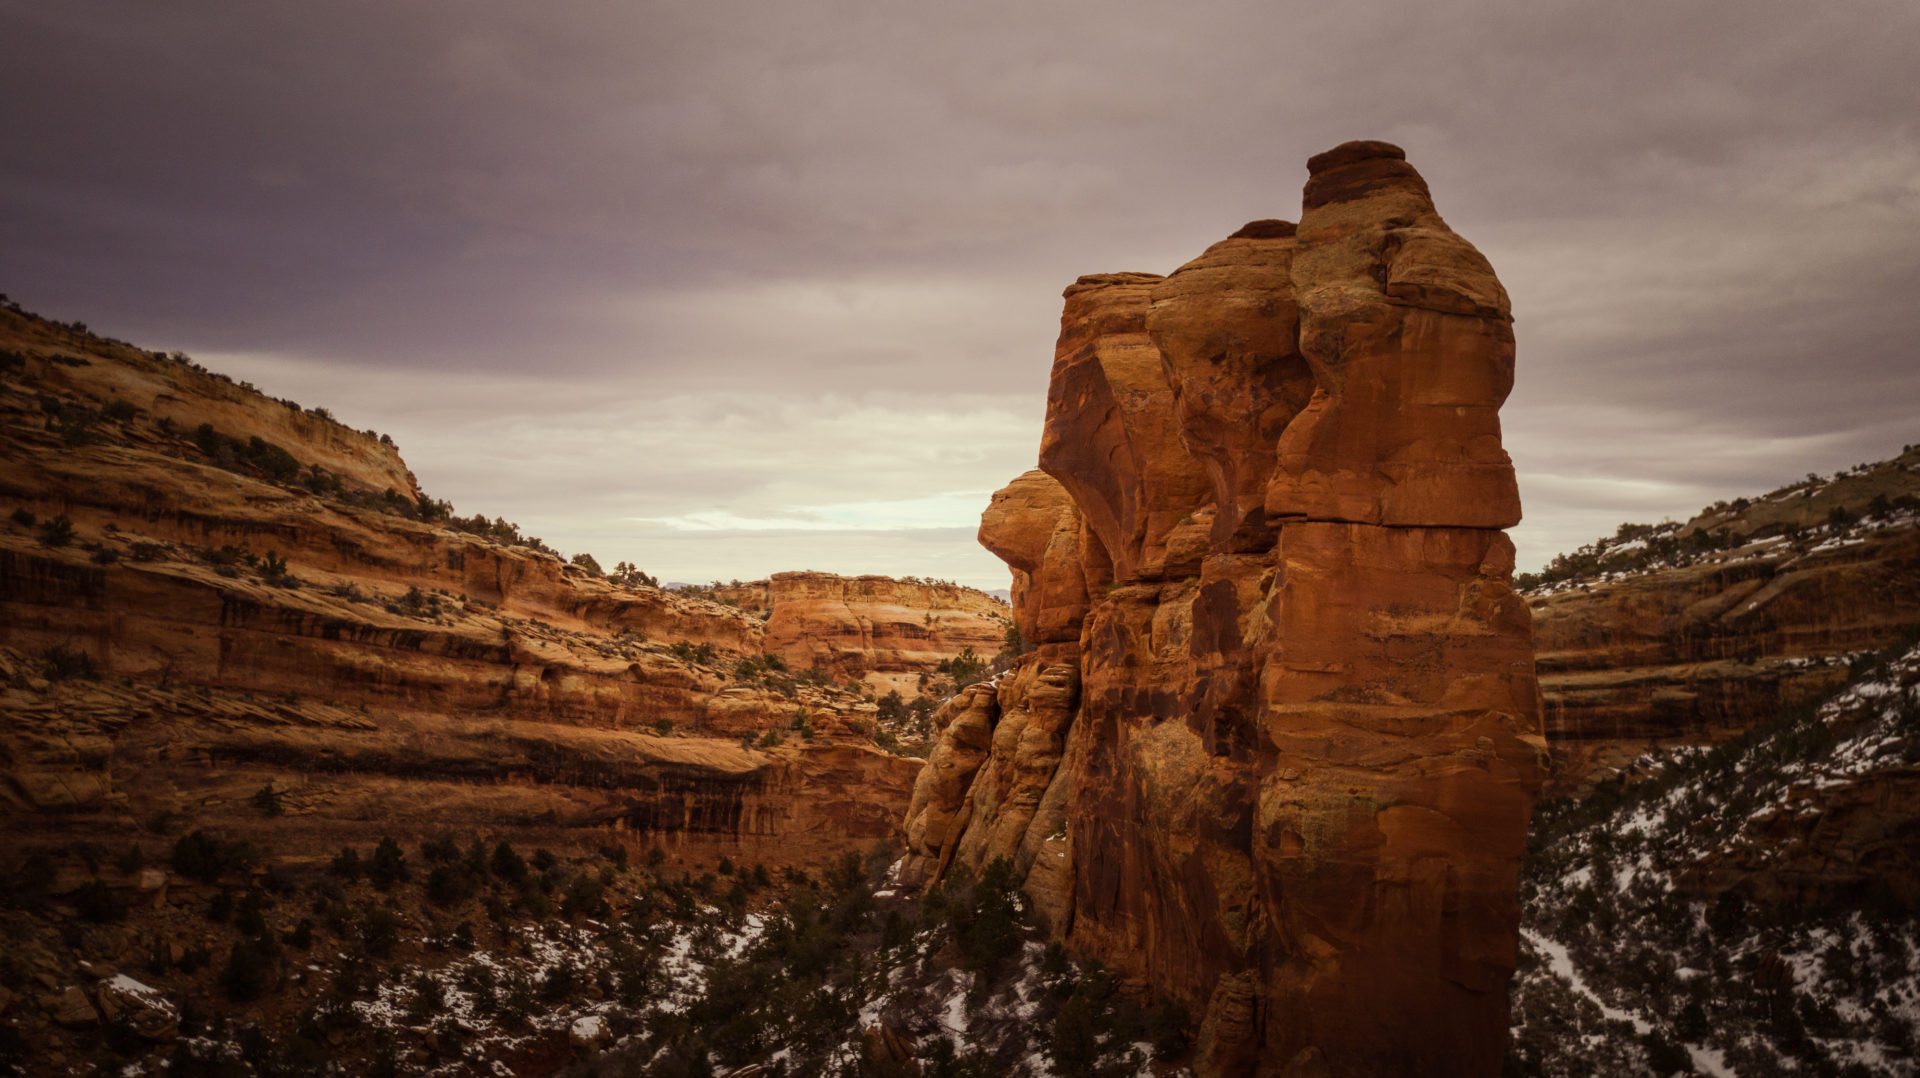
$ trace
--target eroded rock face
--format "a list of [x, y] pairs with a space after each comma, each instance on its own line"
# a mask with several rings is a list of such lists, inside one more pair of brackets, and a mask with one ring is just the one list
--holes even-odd
[[1267, 511], [1274, 516], [1408, 526], [1509, 527], [1520, 520], [1517, 487], [1510, 460], [1501, 446], [1497, 412], [1512, 387], [1514, 356], [1508, 298], [1483, 256], [1449, 229], [1435, 211], [1424, 182], [1398, 149], [1381, 143], [1354, 143], [1313, 158], [1291, 271], [1300, 316], [1299, 349], [1314, 372], [1317, 389], [1299, 421], [1288, 425], [1277, 448], [1278, 466], [1266, 493]]
[[[3, 309], [0, 313], [0, 670], [0, 829], [51, 846], [107, 835], [115, 843], [157, 817], [248, 833], [275, 857], [302, 858], [388, 831], [403, 839], [441, 832], [529, 834], [550, 845], [657, 844], [709, 861], [720, 856], [803, 865], [894, 839], [920, 763], [874, 747], [874, 706], [841, 686], [737, 676], [735, 662], [774, 647], [767, 624], [744, 610], [643, 585], [621, 585], [540, 550], [417, 518], [418, 489], [390, 443], [173, 360]], [[284, 795], [285, 817], [262, 816], [248, 800], [268, 785]], [[968, 640], [999, 639], [999, 622], [979, 616]], [[798, 715], [815, 737], [792, 735]]]
[[[1526, 608], [1509, 586], [1513, 548], [1497, 530], [1390, 527], [1311, 521], [1282, 527], [1280, 587], [1270, 596], [1270, 654], [1263, 672], [1263, 732], [1277, 752], [1260, 785], [1251, 833], [1262, 894], [1282, 906], [1285, 961], [1269, 984], [1280, 1031], [1268, 1030], [1269, 1043], [1317, 1045], [1335, 1062], [1362, 1058], [1373, 1072], [1435, 1072], [1440, 1060], [1461, 1073], [1495, 1073], [1503, 1052], [1507, 986], [1516, 958], [1517, 882], [1530, 810], [1545, 764]], [[1379, 1037], [1377, 1013], [1398, 1014], [1423, 1027], [1417, 1043]]]
[[1270, 549], [1275, 534], [1265, 518], [1265, 487], [1273, 472], [1275, 447], [1282, 431], [1310, 398], [1314, 387], [1312, 373], [1299, 351], [1299, 307], [1294, 301], [1291, 278], [1295, 227], [1289, 222], [1263, 221], [1249, 225], [1174, 272], [1153, 289], [1147, 325], [1161, 356], [1175, 396], [1181, 434], [1188, 452], [1203, 463], [1212, 484], [1213, 530], [1210, 538], [1214, 547], [1256, 551]]
[[1576, 796], [1631, 770], [1653, 748], [1714, 743], [1738, 735], [1755, 724], [1818, 700], [1848, 680], [1851, 660], [1903, 642], [1920, 622], [1920, 479], [1920, 446], [1813, 487], [1805, 484], [1704, 511], [1679, 529], [1682, 536], [1719, 535], [1728, 539], [1645, 568], [1608, 567], [1538, 588], [1527, 597], [1534, 614], [1546, 722], [1553, 746], [1553, 791]]
[[1084, 276], [1066, 290], [1061, 332], [1050, 381], [1047, 417], [1040, 450], [1040, 467], [1065, 487], [1098, 544], [1101, 563], [1088, 579], [1126, 581], [1143, 574], [1190, 570], [1204, 551], [1206, 528], [1195, 524], [1192, 513], [1205, 502], [1208, 485], [1203, 471], [1183, 445], [1167, 370], [1145, 327], [1157, 274], [1123, 273]]
[[[1165, 279], [1139, 274], [1086, 276], [1068, 290], [1039, 462], [1078, 514], [1061, 511], [1031, 472], [998, 494], [982, 520], [982, 542], [1016, 569], [1016, 619], [1044, 644], [945, 736], [964, 761], [938, 790], [924, 776], [913, 809], [944, 820], [939, 842], [910, 842], [920, 877], [1008, 857], [1049, 926], [1073, 947], [1183, 1003], [1201, 1024], [1196, 1066], [1205, 1074], [1496, 1074], [1505, 1047], [1506, 988], [1517, 953], [1517, 879], [1528, 818], [1544, 765], [1528, 608], [1511, 589], [1512, 547], [1500, 529], [1519, 519], [1512, 470], [1500, 445], [1497, 411], [1512, 383], [1513, 347], [1505, 297], [1486, 262], [1435, 214], [1424, 184], [1396, 148], [1364, 142], [1313, 159], [1301, 225], [1256, 221]], [[1064, 579], [1077, 536], [1079, 590], [1051, 582]]]
[[917, 781], [905, 825], [909, 852], [902, 869], [902, 879], [911, 884], [932, 880], [942, 874], [970, 821], [969, 793], [974, 777], [986, 759], [998, 705], [991, 685], [975, 684], [955, 695], [934, 714], [932, 722], [940, 734]]
[[871, 576], [849, 577], [817, 572], [775, 573], [765, 585], [766, 649], [797, 669], [822, 668], [840, 677], [862, 679], [883, 693], [891, 688], [913, 696], [915, 679], [969, 648], [984, 659], [1000, 651], [1010, 610], [997, 599], [975, 589], [951, 583]]
[[1024, 473], [995, 494], [983, 515], [978, 535], [980, 543], [1009, 565], [1013, 578], [1013, 617], [1025, 640], [1036, 645], [1076, 643], [1088, 603], [1088, 591], [1080, 544], [1083, 522], [1071, 498], [1056, 479], [1037, 469]]

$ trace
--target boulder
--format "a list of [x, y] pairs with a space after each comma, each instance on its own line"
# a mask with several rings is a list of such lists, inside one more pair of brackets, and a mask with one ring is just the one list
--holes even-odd
[[101, 1015], [108, 1021], [122, 1021], [140, 1037], [149, 1041], [165, 1041], [173, 1039], [178, 1033], [179, 1012], [161, 991], [124, 974], [118, 974], [102, 981], [95, 991], [95, 998]]
[[84, 990], [78, 986], [69, 986], [62, 991], [50, 994], [43, 998], [42, 1005], [54, 1023], [64, 1027], [78, 1029], [97, 1025], [102, 1017]]

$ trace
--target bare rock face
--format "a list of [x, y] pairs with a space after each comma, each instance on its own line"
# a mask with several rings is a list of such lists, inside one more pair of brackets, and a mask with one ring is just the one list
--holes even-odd
[[1267, 490], [1267, 511], [1274, 516], [1408, 526], [1509, 527], [1520, 520], [1517, 487], [1510, 460], [1501, 446], [1497, 413], [1513, 384], [1513, 342], [1508, 298], [1485, 259], [1438, 218], [1424, 182], [1398, 148], [1381, 143], [1354, 143], [1313, 158], [1291, 272], [1300, 313], [1299, 350], [1314, 371], [1316, 390], [1300, 421], [1289, 425], [1277, 446], [1278, 468]]
[[[1497, 411], [1512, 383], [1513, 348], [1505, 296], [1485, 261], [1438, 218], [1422, 181], [1393, 146], [1358, 142], [1313, 159], [1301, 225], [1257, 221], [1164, 279], [1136, 273], [1085, 277], [1068, 290], [1039, 463], [1077, 509], [1078, 529], [1031, 473], [998, 494], [982, 520], [982, 541], [1017, 571], [1016, 619], [1044, 643], [942, 738], [967, 755], [938, 792], [924, 777], [913, 810], [942, 814], [941, 840], [913, 847], [920, 878], [1005, 856], [1046, 922], [1070, 946], [1183, 1003], [1200, 1022], [1196, 1067], [1204, 1074], [1496, 1074], [1505, 1048], [1507, 984], [1517, 955], [1517, 881], [1527, 823], [1545, 764], [1528, 608], [1511, 589], [1512, 548], [1500, 529], [1519, 519], [1512, 470], [1500, 445]], [[1078, 538], [1079, 591], [1062, 563]]]
[[992, 686], [977, 684], [962, 691], [941, 707], [931, 720], [940, 734], [917, 780], [905, 827], [909, 851], [902, 877], [912, 884], [939, 876], [969, 821], [969, 789], [990, 747], [996, 707]]
[[821, 668], [843, 678], [863, 679], [882, 692], [895, 688], [910, 696], [917, 675], [933, 672], [940, 661], [953, 658], [968, 649], [985, 658], [1000, 650], [1011, 610], [995, 597], [968, 587], [945, 582], [895, 579], [881, 576], [845, 577], [821, 572], [786, 572], [774, 574], [765, 585], [766, 649], [797, 669]]
[[1057, 480], [1037, 469], [1024, 473], [994, 495], [982, 518], [978, 536], [982, 545], [1006, 562], [1012, 571], [1014, 619], [1025, 640], [1034, 644], [1076, 643], [1089, 600], [1080, 544], [1082, 519], [1070, 496]]
[[1920, 623], [1920, 445], [1897, 457], [1856, 467], [1840, 475], [1718, 505], [1670, 530], [1675, 553], [1657, 557], [1644, 537], [1635, 551], [1613, 544], [1595, 549], [1593, 566], [1530, 590], [1547, 728], [1553, 743], [1555, 791], [1576, 796], [1629, 771], [1652, 748], [1721, 742], [1764, 720], [1818, 700], [1846, 681], [1853, 658], [1901, 643]]
[[1157, 274], [1122, 273], [1085, 276], [1066, 290], [1062, 326], [1050, 382], [1047, 419], [1040, 451], [1040, 466], [1068, 491], [1095, 540], [1101, 560], [1089, 573], [1089, 581], [1123, 580], [1166, 571], [1170, 558], [1177, 568], [1191, 569], [1204, 551], [1205, 530], [1196, 528], [1191, 514], [1204, 503], [1208, 486], [1202, 469], [1182, 444], [1168, 373], [1145, 325]]
[[1282, 431], [1309, 399], [1314, 389], [1312, 374], [1299, 352], [1299, 309], [1293, 298], [1291, 275], [1295, 227], [1285, 221], [1254, 222], [1184, 265], [1154, 288], [1147, 324], [1173, 388], [1181, 433], [1187, 450], [1204, 465], [1212, 485], [1213, 546], [1257, 551], [1271, 548], [1274, 534], [1265, 517], [1265, 486], [1273, 472], [1275, 447]]
[[[1529, 813], [1545, 764], [1526, 608], [1509, 587], [1513, 548], [1497, 530], [1399, 527], [1313, 522], [1282, 527], [1282, 584], [1270, 598], [1271, 650], [1263, 675], [1265, 734], [1278, 751], [1260, 786], [1252, 833], [1262, 892], [1286, 906], [1287, 958], [1271, 984], [1283, 1042], [1317, 1044], [1333, 1062], [1359, 1056], [1379, 1071], [1435, 1072], [1437, 1052], [1463, 1073], [1497, 1072], [1507, 1017], [1506, 987], [1516, 958], [1517, 884]], [[1374, 1017], [1383, 1010], [1423, 1027], [1418, 1044], [1381, 1042]]]

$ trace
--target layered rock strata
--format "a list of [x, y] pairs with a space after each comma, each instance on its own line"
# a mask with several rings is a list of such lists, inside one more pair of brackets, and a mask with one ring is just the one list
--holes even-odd
[[1553, 789], [1578, 796], [1596, 783], [1631, 774], [1651, 749], [1718, 742], [1823, 697], [1848, 679], [1852, 659], [1903, 643], [1920, 627], [1920, 447], [1911, 447], [1901, 456], [1708, 509], [1686, 523], [1662, 529], [1674, 553], [1658, 556], [1646, 538], [1593, 544], [1593, 568], [1529, 592], [1554, 760]]
[[[632, 841], [688, 853], [801, 864], [894, 838], [920, 761], [881, 751], [873, 742], [874, 704], [829, 678], [738, 668], [774, 646], [761, 619], [731, 606], [605, 578], [495, 529], [457, 529], [435, 516], [389, 441], [169, 358], [9, 310], [0, 311], [0, 711], [0, 823], [18, 855], [144, 840], [156, 850], [196, 825], [250, 832], [276, 857], [316, 857], [378, 833], [533, 832], [553, 846]], [[276, 816], [254, 807], [264, 788], [286, 809]]]
[[1402, 152], [1383, 143], [1350, 143], [1312, 160], [1301, 222], [1254, 222], [1165, 278], [1138, 273], [1085, 276], [1068, 289], [1037, 472], [1018, 477], [984, 513], [980, 539], [1015, 570], [1015, 618], [1036, 648], [1011, 672], [954, 700], [909, 812], [907, 878], [924, 881], [1009, 858], [1051, 932], [1189, 1009], [1200, 1027], [1196, 1065], [1201, 1074], [1493, 1074], [1500, 1068], [1517, 934], [1516, 884], [1530, 809], [1545, 766], [1528, 610], [1509, 585], [1518, 501], [1496, 418], [1514, 374], [1507, 298], [1484, 258], [1447, 228]]
[[1008, 605], [982, 591], [949, 582], [867, 575], [851, 577], [819, 572], [782, 572], [764, 581], [724, 589], [724, 596], [765, 618], [764, 648], [795, 669], [820, 669], [844, 680], [859, 680], [880, 692], [897, 691], [908, 697], [918, 695], [921, 676], [935, 673], [941, 663], [970, 650], [984, 661], [1001, 651], [1011, 615]]

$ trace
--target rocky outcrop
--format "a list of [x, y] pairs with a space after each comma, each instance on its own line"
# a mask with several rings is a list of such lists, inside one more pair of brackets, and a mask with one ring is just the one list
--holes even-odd
[[[451, 521], [421, 494], [389, 441], [166, 358], [8, 310], [0, 318], [0, 632], [0, 818], [8, 834], [56, 852], [96, 838], [211, 825], [255, 834], [279, 858], [315, 857], [373, 833], [532, 832], [556, 847], [622, 840], [679, 847], [690, 856], [806, 864], [894, 837], [920, 763], [873, 745], [874, 705], [857, 692], [813, 678], [739, 665], [777, 646], [806, 647], [805, 627], [781, 637], [751, 612], [574, 567], [505, 525]], [[285, 816], [264, 816], [250, 800], [266, 787], [284, 794]]]
[[1872, 746], [1874, 767], [1828, 781], [1808, 780], [1788, 786], [1779, 805], [1757, 814], [1734, 840], [1696, 864], [1677, 882], [1688, 890], [1710, 898], [1732, 891], [1771, 909], [1791, 911], [1857, 906], [1881, 910], [1920, 911], [1920, 743], [1909, 725], [1902, 740]]
[[1630, 526], [1568, 558], [1530, 591], [1557, 793], [1580, 794], [1599, 782], [1632, 772], [1652, 748], [1723, 741], [1763, 721], [1818, 700], [1849, 678], [1849, 659], [1901, 643], [1920, 625], [1920, 448], [1899, 457], [1708, 509], [1683, 525]]
[[1499, 445], [1497, 411], [1511, 386], [1514, 349], [1504, 293], [1483, 258], [1441, 222], [1420, 179], [1393, 146], [1357, 142], [1313, 159], [1301, 223], [1254, 222], [1171, 275], [1085, 276], [1067, 290], [1039, 465], [999, 493], [982, 518], [981, 541], [1015, 569], [1015, 619], [1038, 647], [947, 725], [910, 809], [908, 878], [922, 880], [1008, 858], [1045, 923], [1069, 944], [1182, 1003], [1200, 1020], [1197, 1065], [1204, 1074], [1492, 1074], [1500, 1067], [1517, 937], [1516, 885], [1531, 804], [1545, 768], [1527, 608], [1509, 586], [1513, 549], [1500, 530], [1519, 518], [1511, 467]]
[[1025, 473], [994, 495], [983, 515], [978, 537], [981, 544], [1008, 564], [1012, 573], [1013, 617], [1025, 640], [1036, 645], [1075, 643], [1090, 601], [1080, 547], [1083, 522], [1070, 496], [1055, 478], [1037, 469]]

